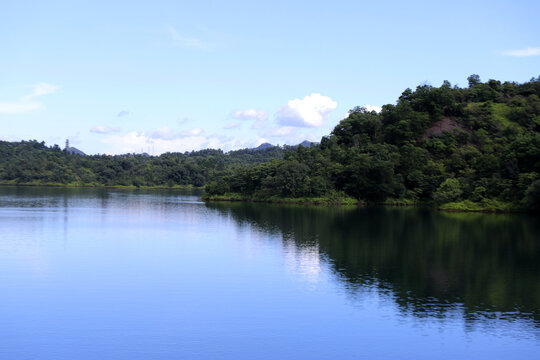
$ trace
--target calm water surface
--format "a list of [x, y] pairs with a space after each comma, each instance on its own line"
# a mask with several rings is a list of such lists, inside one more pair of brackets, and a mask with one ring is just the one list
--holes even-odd
[[158, 192], [76, 189], [0, 188], [0, 359], [404, 359], [540, 359], [540, 224], [534, 216], [516, 215], [447, 214], [415, 209], [314, 208], [247, 204], [203, 204], [196, 195], [162, 191]]

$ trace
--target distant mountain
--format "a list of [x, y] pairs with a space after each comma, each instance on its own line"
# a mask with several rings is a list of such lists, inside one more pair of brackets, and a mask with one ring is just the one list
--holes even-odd
[[74, 147], [70, 147], [66, 148], [66, 150], [69, 154], [74, 154], [82, 156], [86, 156], [86, 154], [82, 151]]
[[260, 150], [276, 146], [269, 143], [264, 143], [255, 148], [255, 150]]
[[[300, 143], [300, 144], [288, 146], [290, 148], [295, 148], [301, 145], [301, 146], [306, 147], [311, 147], [315, 146], [319, 144], [318, 142], [311, 142], [307, 140], [304, 141]], [[252, 149], [254, 150], [261, 150], [277, 146], [269, 143], [264, 143], [255, 148]]]
[[282, 159], [246, 170], [242, 168], [225, 177], [221, 189], [210, 183], [208, 196], [237, 194], [241, 198], [261, 200], [281, 198], [334, 197], [337, 193], [370, 203], [411, 204], [422, 203], [431, 204], [445, 210], [505, 212], [520, 209], [540, 210], [540, 76], [522, 84], [492, 80], [482, 84], [477, 74], [468, 77], [469, 86], [465, 88], [453, 86], [446, 80], [440, 87], [422, 84], [414, 90], [406, 89], [394, 104], [386, 104], [383, 112], [370, 111], [363, 107], [356, 107], [327, 135], [318, 147], [304, 141], [311, 149], [296, 148]]
[[319, 144], [318, 142], [311, 142], [307, 140], [304, 141], [297, 146], [302, 145], [304, 147], [310, 147], [315, 146]]

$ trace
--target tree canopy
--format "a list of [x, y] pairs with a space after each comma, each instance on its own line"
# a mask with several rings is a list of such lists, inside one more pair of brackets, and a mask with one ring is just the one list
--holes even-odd
[[447, 80], [439, 87], [420, 85], [414, 90], [406, 89], [395, 103], [383, 106], [380, 113], [356, 106], [333, 130], [330, 135], [323, 137], [319, 146], [308, 148], [300, 147], [282, 159], [247, 169], [240, 169], [207, 186], [210, 195], [221, 195], [232, 192], [263, 199], [270, 196], [293, 197], [319, 197], [339, 193], [369, 202], [382, 202], [390, 198], [433, 202], [439, 204], [461, 200], [481, 201], [491, 199], [530, 208], [539, 208], [540, 167], [540, 77], [522, 84], [492, 80], [482, 84], [478, 75], [470, 75], [468, 88], [453, 87]]
[[369, 202], [382, 202], [394, 199], [442, 204], [463, 201], [498, 201], [529, 209], [540, 209], [540, 76], [522, 84], [492, 80], [482, 83], [478, 75], [470, 75], [468, 88], [453, 87], [447, 80], [439, 87], [423, 84], [414, 90], [406, 89], [394, 104], [384, 105], [380, 113], [356, 106], [317, 146], [271, 147], [224, 152], [210, 149], [181, 153], [167, 153], [160, 156], [127, 155], [113, 156], [102, 155], [84, 156], [68, 153], [57, 146], [48, 147], [42, 142], [34, 141], [10, 142], [0, 141], [0, 184], [57, 184], [85, 186], [206, 186], [207, 195], [216, 196], [234, 193], [262, 200], [273, 197], [290, 198], [333, 197], [342, 195]]
[[235, 169], [245, 166], [252, 166], [273, 159], [282, 158], [287, 148], [274, 146], [262, 149], [246, 149], [228, 152], [210, 149], [181, 153], [166, 153], [159, 156], [150, 156], [131, 154], [113, 156], [105, 155], [83, 156], [68, 153], [57, 146], [47, 147], [44, 142], [31, 141], [0, 142], [0, 182], [7, 184], [49, 184], [91, 186], [163, 186], [171, 187], [180, 185], [200, 187], [231, 172]]

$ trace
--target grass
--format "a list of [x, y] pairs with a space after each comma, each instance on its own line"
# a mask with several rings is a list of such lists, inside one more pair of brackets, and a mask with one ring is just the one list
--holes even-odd
[[[512, 125], [518, 128], [521, 128], [520, 124], [513, 121], [509, 120], [509, 116], [511, 109], [507, 104], [501, 103], [493, 103], [491, 107], [493, 119], [503, 127], [501, 128], [506, 128]], [[486, 104], [482, 102], [478, 102], [476, 103], [471, 103], [467, 104], [467, 108], [470, 109]]]
[[518, 212], [522, 210], [521, 208], [512, 203], [499, 201], [494, 199], [484, 199], [479, 202], [475, 202], [468, 200], [463, 200], [465, 201], [447, 203], [440, 206], [438, 209], [443, 211], [458, 212], [489, 212], [493, 213], [510, 212]]
[[252, 197], [234, 193], [226, 193], [228, 194], [221, 195], [203, 196], [202, 200], [209, 201], [232, 201], [257, 202], [287, 204], [319, 205], [363, 205], [363, 203], [353, 198], [341, 195], [337, 196], [317, 197], [278, 197], [276, 196], [260, 198], [262, 197]]
[[510, 108], [508, 105], [501, 103], [494, 103], [492, 106], [493, 114], [494, 118], [502, 125], [505, 127], [511, 126], [509, 125], [514, 124], [519, 126], [519, 124], [513, 122], [508, 119], [508, 115], [510, 112]]
[[[342, 195], [337, 195], [325, 197], [309, 197], [287, 198], [273, 196], [265, 198], [247, 196], [235, 193], [228, 193], [228, 194], [213, 196], [203, 196], [202, 200], [209, 201], [224, 201], [257, 202], [287, 204], [318, 205], [366, 205], [365, 203], [356, 199]], [[475, 202], [468, 200], [443, 204], [436, 209], [448, 212], [471, 212], [500, 213], [519, 212], [524, 210], [513, 203], [505, 202], [494, 199], [484, 199], [479, 202]], [[411, 199], [388, 199], [379, 205], [396, 206], [417, 206], [423, 204]], [[435, 205], [431, 204], [424, 204], [426, 206], [432, 207]]]

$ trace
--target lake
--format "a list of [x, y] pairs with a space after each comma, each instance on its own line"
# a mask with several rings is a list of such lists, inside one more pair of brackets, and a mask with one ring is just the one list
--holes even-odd
[[523, 214], [505, 215], [443, 213], [415, 208], [335, 208], [233, 203], [202, 203], [198, 194], [169, 191], [129, 191], [98, 189], [22, 188], [4, 187], [0, 189], [0, 359], [463, 359], [540, 359], [540, 224], [537, 217]]

